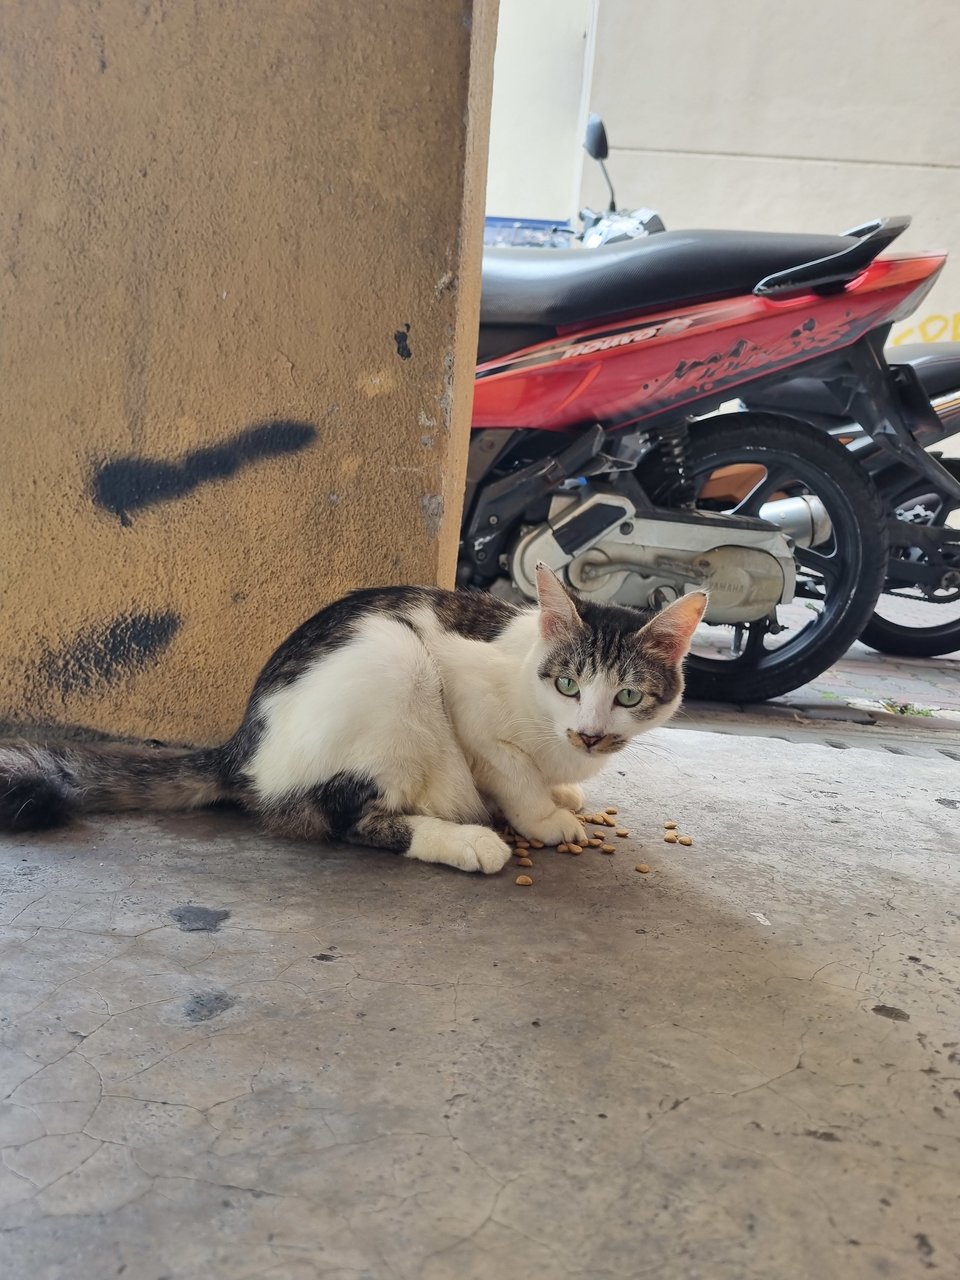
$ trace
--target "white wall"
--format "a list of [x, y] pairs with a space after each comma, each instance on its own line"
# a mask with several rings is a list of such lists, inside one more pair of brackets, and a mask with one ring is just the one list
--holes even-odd
[[596, 0], [501, 0], [495, 64], [486, 207], [488, 215], [566, 221], [576, 213], [582, 170], [582, 139], [593, 54], [592, 42]]
[[[604, 115], [611, 146], [610, 168], [620, 205], [653, 205], [671, 227], [723, 227], [838, 232], [881, 214], [911, 213], [914, 223], [898, 244], [904, 247], [948, 249], [955, 255], [916, 318], [897, 328], [895, 340], [960, 339], [960, 31], [960, 4], [950, 0], [775, 0], [600, 0], [590, 106]], [[602, 179], [588, 160], [584, 173], [584, 200], [603, 199]]]

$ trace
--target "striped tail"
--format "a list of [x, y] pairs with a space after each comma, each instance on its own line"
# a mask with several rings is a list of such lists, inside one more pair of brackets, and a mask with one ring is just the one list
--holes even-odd
[[0, 744], [0, 831], [13, 832], [48, 829], [68, 823], [76, 814], [87, 812], [190, 810], [235, 797], [223, 775], [221, 747], [205, 750], [66, 744], [41, 745], [20, 741]]

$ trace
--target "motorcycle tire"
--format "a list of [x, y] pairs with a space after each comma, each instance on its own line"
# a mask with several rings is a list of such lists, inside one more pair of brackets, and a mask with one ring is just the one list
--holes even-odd
[[[960, 618], [926, 627], [898, 623], [884, 617], [875, 611], [860, 638], [868, 646], [882, 653], [894, 656], [924, 658], [940, 656], [960, 651]], [[930, 492], [931, 482], [919, 477], [893, 497], [890, 506], [894, 509], [907, 505], [914, 494], [918, 496]], [[960, 503], [946, 498], [934, 524], [943, 525], [951, 513], [960, 508]], [[960, 479], [960, 459], [941, 459], [941, 463], [955, 478]]]
[[774, 478], [782, 476], [783, 486], [798, 486], [821, 499], [831, 520], [833, 551], [830, 556], [798, 546], [796, 556], [801, 574], [819, 574], [823, 584], [823, 612], [800, 628], [797, 635], [772, 650], [765, 649], [766, 620], [746, 625], [748, 640], [737, 657], [717, 660], [692, 652], [686, 664], [687, 697], [694, 699], [731, 702], [758, 702], [786, 694], [815, 679], [840, 658], [858, 638], [873, 613], [884, 582], [887, 548], [883, 505], [871, 478], [841, 444], [807, 423], [774, 415], [742, 413], [701, 420], [691, 427], [686, 452], [686, 475], [698, 496], [705, 482], [721, 467], [750, 465], [763, 466], [766, 478], [736, 507], [738, 514], [756, 515], [767, 495], [782, 490]]

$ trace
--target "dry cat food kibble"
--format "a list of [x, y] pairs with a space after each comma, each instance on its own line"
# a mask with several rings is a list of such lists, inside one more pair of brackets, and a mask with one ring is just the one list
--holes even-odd
[[[618, 825], [615, 819], [619, 810], [610, 806], [592, 813], [578, 811], [576, 817], [589, 833], [583, 843], [563, 842], [554, 846], [556, 852], [577, 856], [594, 849], [605, 855], [614, 855], [617, 851], [616, 845], [608, 842], [614, 834], [622, 840], [628, 839], [631, 834], [629, 829]], [[506, 824], [497, 831], [514, 849], [514, 862], [517, 867], [534, 868], [533, 859], [529, 856], [532, 850], [546, 848], [544, 841], [523, 835]], [[667, 820], [662, 823], [664, 842], [689, 847], [695, 842], [692, 836], [680, 833], [679, 822]], [[533, 886], [533, 879], [528, 875], [518, 875], [515, 880], [516, 884], [523, 887]], [[646, 875], [653, 870], [646, 862], [635, 865], [635, 872]]]
[[[606, 856], [617, 853], [617, 846], [609, 842], [614, 834], [622, 840], [630, 839], [630, 829], [618, 825], [616, 819], [618, 812], [617, 807], [609, 806], [604, 809], [589, 813], [581, 810], [575, 815], [588, 833], [582, 842], [562, 842], [554, 846], [555, 852], [577, 856], [594, 849]], [[543, 840], [525, 836], [515, 830], [507, 823], [497, 831], [514, 848], [514, 863], [517, 867], [533, 868], [532, 850], [547, 847]], [[680, 833], [679, 823], [673, 820], [666, 820], [662, 823], [664, 843], [690, 846], [695, 842], [691, 835]], [[523, 887], [533, 886], [533, 879], [528, 875], [516, 876], [515, 883]], [[646, 862], [635, 865], [635, 872], [649, 875], [653, 869]]]

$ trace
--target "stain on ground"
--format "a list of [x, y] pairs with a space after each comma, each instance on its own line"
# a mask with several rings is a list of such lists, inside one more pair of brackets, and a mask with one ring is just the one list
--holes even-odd
[[125, 527], [132, 524], [132, 513], [155, 505], [184, 497], [203, 485], [226, 479], [243, 469], [264, 460], [300, 452], [317, 438], [317, 427], [307, 422], [279, 420], [253, 425], [226, 442], [194, 450], [174, 461], [136, 457], [116, 458], [101, 464], [95, 471], [90, 485], [95, 505], [117, 516]]
[[183, 1011], [185, 1017], [191, 1022], [196, 1023], [206, 1021], [218, 1016], [236, 1004], [236, 999], [223, 992], [210, 992], [193, 995], [185, 1005]]
[[331, 953], [326, 952], [322, 952], [311, 957], [315, 960], [323, 962], [329, 962], [338, 960], [340, 957]]
[[936, 798], [935, 802], [940, 805], [949, 809], [956, 810], [960, 809], [960, 800], [952, 798]]
[[131, 613], [80, 632], [57, 650], [47, 649], [42, 652], [38, 664], [40, 676], [49, 685], [67, 694], [88, 690], [98, 684], [112, 684], [136, 672], [167, 647], [180, 628], [182, 619], [173, 611], [151, 613]]
[[892, 1020], [905, 1022], [910, 1020], [910, 1014], [896, 1007], [883, 1004], [872, 1007], [872, 1012], [878, 1015]]
[[804, 1135], [821, 1141], [834, 1143], [842, 1141], [840, 1137], [833, 1131], [808, 1129], [804, 1131]]
[[199, 931], [213, 932], [217, 931], [223, 922], [231, 916], [229, 910], [215, 909], [191, 905], [184, 905], [170, 910], [168, 913], [182, 931], [190, 932]]
[[408, 336], [411, 328], [409, 323], [394, 333], [394, 339], [399, 357], [404, 360], [409, 360], [412, 356], [412, 352], [409, 346]]

